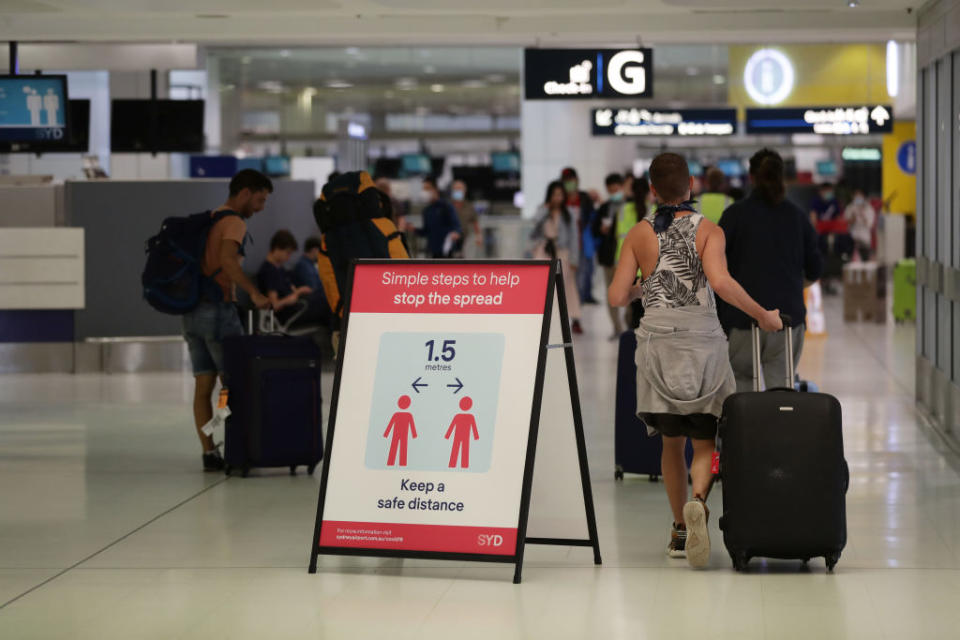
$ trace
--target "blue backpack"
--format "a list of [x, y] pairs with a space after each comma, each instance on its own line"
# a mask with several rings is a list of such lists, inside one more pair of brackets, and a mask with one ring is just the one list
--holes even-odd
[[[216, 302], [222, 300], [222, 290], [214, 279], [219, 270], [209, 276], [203, 274], [202, 262], [209, 234], [215, 223], [228, 216], [240, 216], [235, 211], [223, 210], [213, 214], [209, 211], [182, 217], [171, 217], [164, 220], [159, 233], [146, 242], [146, 264], [141, 277], [144, 298], [154, 309], [167, 314], [182, 315], [192, 311], [204, 299]], [[243, 246], [239, 251], [243, 256]]]

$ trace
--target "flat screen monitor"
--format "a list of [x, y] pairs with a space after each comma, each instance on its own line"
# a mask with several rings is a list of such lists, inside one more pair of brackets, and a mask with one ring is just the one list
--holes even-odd
[[382, 157], [375, 160], [373, 171], [373, 175], [377, 177], [382, 177], [394, 179], [399, 178], [402, 166], [402, 161], [398, 158], [386, 158]]
[[824, 161], [816, 161], [816, 171], [818, 175], [826, 177], [834, 177], [838, 174], [836, 161], [831, 160]]
[[703, 175], [703, 167], [701, 163], [697, 161], [691, 160], [687, 160], [688, 168], [690, 175], [698, 177]]
[[716, 165], [728, 178], [743, 177], [745, 174], [743, 163], [737, 158], [729, 158], [717, 161]]
[[406, 176], [430, 175], [433, 169], [431, 158], [425, 154], [406, 154], [401, 157], [401, 173]]
[[520, 155], [515, 152], [495, 152], [491, 154], [491, 161], [494, 173], [520, 173]]
[[204, 100], [135, 100], [121, 99], [112, 101], [111, 124], [111, 151], [116, 152], [202, 152], [204, 148]]
[[1, 75], [0, 80], [0, 140], [12, 142], [59, 141], [67, 139], [69, 126], [67, 80], [66, 75]]
[[58, 140], [37, 140], [21, 142], [16, 142], [0, 139], [0, 153], [87, 153], [89, 149], [90, 101], [86, 99], [72, 100], [68, 101], [67, 119], [69, 124], [66, 137]]
[[265, 174], [272, 177], [276, 177], [289, 176], [291, 171], [290, 160], [288, 156], [276, 155], [278, 156], [268, 156], [264, 158], [263, 165]]

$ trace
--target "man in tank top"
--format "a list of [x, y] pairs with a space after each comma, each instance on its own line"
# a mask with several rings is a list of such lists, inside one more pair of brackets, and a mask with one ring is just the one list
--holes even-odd
[[[735, 391], [734, 375], [729, 362], [727, 340], [717, 318], [714, 293], [752, 317], [764, 331], [778, 331], [783, 327], [777, 310], [765, 310], [751, 298], [727, 271], [723, 230], [696, 212], [691, 196], [692, 182], [686, 160], [678, 154], [664, 153], [655, 158], [649, 169], [651, 188], [661, 205], [632, 228], [626, 237], [614, 278], [608, 292], [610, 303], [623, 306], [640, 297], [646, 312], [637, 330], [637, 412], [651, 430], [663, 435], [662, 473], [673, 516], [673, 526], [667, 552], [672, 557], [686, 556], [691, 567], [703, 567], [709, 562], [710, 546], [707, 524], [709, 513], [705, 502], [711, 479], [711, 466], [718, 421], [724, 399]], [[687, 438], [693, 441], [694, 457], [689, 471], [693, 481], [693, 496], [689, 501], [684, 450]], [[644, 274], [643, 282], [635, 282], [638, 270]]]

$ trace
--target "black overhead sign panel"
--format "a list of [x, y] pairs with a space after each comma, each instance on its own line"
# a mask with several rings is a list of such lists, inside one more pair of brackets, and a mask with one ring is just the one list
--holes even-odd
[[653, 51], [649, 48], [629, 49], [525, 49], [524, 56], [525, 100], [559, 100], [605, 98], [649, 98], [653, 96]]
[[732, 135], [736, 132], [737, 116], [736, 108], [704, 109], [603, 108], [592, 110], [592, 130], [594, 136], [633, 136], [638, 137], [661, 136], [723, 136]]
[[787, 134], [810, 133], [825, 135], [856, 135], [890, 133], [893, 129], [893, 111], [889, 105], [856, 105], [852, 106], [817, 106], [793, 108], [746, 108], [746, 133], [751, 134], [780, 133]]

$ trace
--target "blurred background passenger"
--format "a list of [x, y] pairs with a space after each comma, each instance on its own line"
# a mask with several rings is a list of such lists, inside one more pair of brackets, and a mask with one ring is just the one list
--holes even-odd
[[565, 167], [561, 173], [561, 179], [566, 195], [566, 205], [572, 217], [574, 226], [577, 232], [579, 261], [577, 262], [578, 270], [576, 283], [581, 302], [589, 304], [596, 304], [597, 302], [592, 293], [595, 253], [595, 245], [592, 233], [590, 229], [590, 224], [595, 211], [593, 201], [585, 191], [580, 190], [579, 178], [576, 170], [572, 167]]
[[580, 301], [577, 289], [577, 267], [579, 256], [578, 232], [572, 215], [567, 205], [567, 192], [563, 183], [556, 181], [549, 183], [543, 205], [538, 208], [535, 226], [529, 238], [534, 244], [533, 254], [535, 259], [559, 259], [562, 267], [567, 305], [573, 333], [582, 335], [583, 331], [580, 322]]
[[[430, 176], [422, 180], [422, 196], [427, 203], [422, 212], [422, 227], [415, 230], [418, 235], [427, 239], [427, 249], [429, 256], [434, 259], [451, 258], [457, 242], [462, 237], [462, 230], [458, 216], [452, 205], [441, 197], [436, 180]], [[414, 230], [412, 226], [408, 225], [408, 230]]]
[[718, 223], [723, 213], [734, 201], [726, 192], [726, 177], [722, 170], [716, 167], [712, 167], [707, 171], [705, 181], [705, 189], [699, 198], [700, 204], [700, 211], [704, 217], [714, 223]]
[[860, 259], [865, 262], [872, 258], [873, 234], [877, 218], [876, 212], [868, 200], [863, 190], [858, 188], [854, 191], [853, 198], [844, 211], [844, 216], [849, 226], [849, 230]]
[[471, 259], [481, 257], [481, 250], [483, 239], [479, 224], [479, 217], [473, 204], [468, 198], [468, 191], [466, 183], [461, 180], [455, 180], [451, 187], [451, 200], [459, 220], [463, 236], [460, 242], [460, 252], [464, 258]]
[[[620, 214], [625, 205], [624, 180], [620, 174], [613, 173], [606, 176], [605, 183], [608, 198], [599, 208], [593, 224], [593, 234], [597, 241], [597, 262], [603, 267], [605, 284], [609, 288], [616, 268], [617, 232], [617, 222]], [[611, 339], [616, 339], [624, 330], [620, 309], [607, 302], [613, 328]]]
[[[750, 160], [750, 175], [754, 188], [750, 196], [727, 209], [719, 223], [726, 236], [726, 254], [729, 273], [763, 307], [777, 309], [790, 316], [793, 322], [794, 363], [798, 362], [803, 345], [806, 311], [803, 296], [804, 283], [816, 281], [820, 277], [823, 267], [815, 232], [806, 213], [785, 198], [784, 163], [779, 154], [771, 149], [761, 149]], [[718, 300], [718, 316], [729, 337], [729, 351], [738, 391], [752, 390], [752, 373], [751, 318], [730, 305]], [[785, 342], [781, 336], [763, 333], [761, 337], [761, 357], [766, 388], [782, 387]]]

